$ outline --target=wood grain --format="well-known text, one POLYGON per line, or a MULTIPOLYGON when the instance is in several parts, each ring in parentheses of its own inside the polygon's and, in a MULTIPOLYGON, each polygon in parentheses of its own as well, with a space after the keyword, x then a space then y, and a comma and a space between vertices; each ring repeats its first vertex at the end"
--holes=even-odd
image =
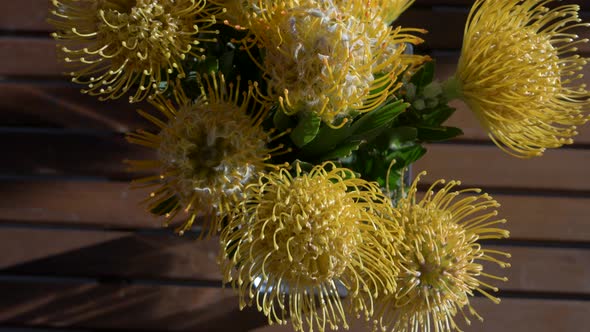
MULTIPOLYGON (((161 227, 161 220, 150 215, 140 203, 148 194, 147 190, 136 189, 132 190, 126 182, 70 181, 4 180, 0 185, 0 222, 13 223, 47 225, 90 226, 138 229, 157 229, 161 227)), ((509 220, 505 227, 511 231, 511 238, 525 240, 570 241, 578 242, 590 240, 590 225, 587 221, 590 203, 590 198, 572 197, 495 194, 492 196, 502 205, 499 209, 501 217, 509 220)))
MULTIPOLYGON (((419 0, 416 4, 401 15, 398 21, 400 25, 425 29, 429 31, 424 47, 431 49, 452 48, 460 48, 463 32, 463 28, 467 18, 468 8, 473 2, 466 0, 445 1, 419 0), (458 7, 438 7, 442 5, 460 6, 458 7)), ((15 6, 11 6, 5 11, 0 11, 0 30, 17 31, 29 31, 48 32, 54 28, 45 21, 48 16, 48 2, 41 0, 26 0, 17 2, 15 6), (27 13, 28 19, 24 20, 20 18, 23 13, 27 13)), ((584 38, 590 35, 589 29, 578 29, 574 30, 584 38)), ((587 2, 575 1, 570 2, 582 4, 582 10, 590 10, 587 2)), ((584 11, 580 14, 584 20, 588 22, 588 15, 584 11)), ((590 50, 588 44, 580 47, 586 51, 590 50)))
MULTIPOLYGON (((291 327, 263 327, 267 320, 254 309, 239 311, 237 298, 231 289, 207 288, 218 285, 221 276, 217 264, 218 238, 198 242, 193 232, 181 237, 161 228, 161 220, 146 212, 139 202, 149 194, 147 190, 132 190, 125 181, 136 176, 126 171, 123 160, 151 157, 151 151, 124 143, 122 133, 149 125, 133 111, 138 108, 151 109, 143 105, 130 105, 123 99, 106 103, 80 93, 79 88, 62 75, 66 69, 56 53, 56 42, 49 37, 50 26, 45 22, 50 1, 45 0, 6 1, 0 12, 0 148, 5 156, 0 164, 0 326, 0 331, 14 327, 57 330, 198 331, 292 331, 291 327)), ((454 103, 458 110, 447 124, 462 128, 466 134, 452 144, 430 144, 428 154, 413 168, 429 170, 423 184, 441 178, 463 180, 463 187, 474 186, 489 190, 501 204, 500 216, 507 219, 512 241, 487 246, 512 253, 510 270, 486 264, 486 272, 508 276, 510 281, 497 285, 512 296, 496 306, 484 298, 474 298, 475 307, 485 318, 483 325, 476 320, 465 332, 519 331, 552 332, 556 331, 585 332, 590 324, 590 252, 587 247, 590 240, 590 184, 586 172, 590 154, 590 126, 581 127, 574 147, 547 152, 544 157, 525 161, 509 157, 493 146, 465 105, 454 103), (549 298, 552 293, 562 299, 549 298)), ((425 43, 417 48, 418 52, 431 52, 437 60, 437 78, 443 80, 454 73, 468 9, 474 0, 417 0, 412 8, 401 16, 399 23, 404 26, 426 28, 425 43)), ((554 4, 581 3, 583 20, 590 21, 590 0, 568 0, 554 4)), ((359 322, 355 322, 351 331, 369 331, 359 322)), ((584 82, 590 86, 590 66, 586 66, 584 82)), ((582 38, 590 38, 590 29, 579 29, 582 38)), ((586 57, 590 53, 590 43, 580 46, 586 57)))
POLYGON ((134 111, 140 109, 150 110, 153 106, 144 104, 130 104, 124 99, 112 101, 99 101, 94 97, 80 93, 80 87, 64 80, 42 81, 0 81, 0 126, 21 127, 56 127, 61 128, 121 132, 125 132, 142 127, 149 128, 149 123, 134 111))
POLYGON ((0 149, 12 157, 0 164, 0 174, 7 175, 41 175, 64 176, 85 176, 108 179, 129 179, 137 176, 129 172, 128 167, 124 160, 132 159, 154 158, 155 151, 127 143, 122 134, 115 134, 106 132, 84 133, 54 130, 48 131, 8 131, 0 134, 5 141, 0 143, 0 149))
POLYGON ((143 279, 164 280, 173 279, 191 281, 209 280, 221 287, 221 274, 217 263, 219 247, 219 238, 201 239, 194 235, 179 236, 171 232, 148 233, 142 232, 136 233, 109 231, 89 231, 54 229, 42 229, 11 227, 1 227, 0 232, 0 252, 9 253, 0 257, 0 274, 80 277, 120 279, 143 279))
POLYGON ((162 221, 150 215, 139 203, 150 193, 144 189, 132 190, 127 182, 73 181, 11 181, 5 180, 0 183, 0 194, 3 198, 0 202, 0 217, 3 222, 50 224, 131 228, 161 228, 162 221))
MULTIPOLYGON (((0 257, 0 274, 19 275, 106 278, 117 280, 132 280, 136 279, 167 280, 174 282, 211 280, 218 282, 221 287, 221 274, 217 262, 219 254, 219 241, 216 237, 205 240, 199 240, 194 236, 189 235, 180 237, 170 233, 134 233, 65 230, 61 229, 24 229, 16 227, 3 227, 0 232, 0 252, 9 253, 0 257)), ((509 277, 508 282, 498 282, 482 278, 503 290, 523 292, 548 292, 590 295, 590 285, 587 281, 590 276, 590 250, 583 249, 536 248, 499 245, 487 245, 483 247, 510 253, 513 257, 504 260, 511 264, 512 268, 501 268, 494 264, 484 264, 484 271, 493 275, 509 277)))
MULTIPOLYGON (((590 158, 590 150, 569 149, 565 148, 547 151, 543 157, 525 160, 514 158, 492 145, 486 146, 463 144, 431 144, 428 153, 416 163, 415 171, 426 170, 430 172, 425 178, 425 182, 431 182, 439 178, 462 180, 465 185, 488 187, 544 189, 582 191, 590 191, 590 180, 587 176, 587 162, 590 158), (567 165, 567 171, 557 171, 562 165, 567 165), (482 177, 484 169, 486 176, 482 177)), ((154 151, 127 143, 121 135, 116 135, 40 132, 36 133, 0 132, 0 149, 12 157, 0 164, 0 175, 37 175, 86 176, 110 179, 130 179, 138 176, 128 171, 128 167, 123 161, 127 159, 150 159, 155 157, 154 151)))
MULTIPOLYGON (((125 329, 139 329, 145 331, 165 330, 170 331, 246 331, 250 330, 263 331, 291 331, 291 326, 259 328, 265 325, 265 318, 253 308, 240 312, 236 296, 229 290, 206 288, 172 287, 162 287, 142 285, 107 285, 64 283, 33 283, 5 282, 0 285, 0 290, 4 296, 0 298, 0 324, 18 324, 30 326, 46 326, 78 328, 125 329)), ((548 332, 559 331, 582 332, 590 321, 590 302, 580 301, 546 300, 511 298, 504 299, 501 305, 496 305, 484 298, 474 298, 471 303, 486 321, 482 324, 476 320, 464 331, 525 331, 548 332)), ((367 331, 362 322, 354 322, 352 331, 367 331)))
MULTIPOLYGON (((48 81, 14 80, 0 81, 0 126, 37 127, 41 126, 115 131, 122 132, 151 126, 143 118, 136 114, 135 110, 141 109, 153 112, 154 107, 144 104, 128 104, 124 98, 115 101, 101 102, 96 98, 88 95, 82 95, 79 91, 81 87, 67 82, 67 77, 63 77, 48 81)), ((456 101, 451 104, 458 110, 446 124, 461 128, 465 133, 459 140, 490 140, 475 117, 464 103, 456 101)), ((44 66, 35 53, 29 57, 23 57, 6 59, 7 62, 0 62, 0 75, 37 75, 44 72, 36 70, 36 66, 44 66), (16 71, 11 64, 22 60, 28 63, 16 71)), ((437 78, 442 81, 452 75, 455 71, 458 54, 442 54, 437 56, 437 78)), ((575 137, 575 144, 590 144, 590 126, 586 125, 579 128, 580 134, 575 137)), ((584 83, 590 86, 590 66, 586 66, 584 83)), ((50 72, 44 71, 50 76, 60 75, 61 70, 50 72)))
MULTIPOLYGON (((472 319, 471 327, 463 323, 460 325, 464 332, 484 332, 515 331, 522 332, 526 331, 543 332, 563 331, 574 332, 586 332, 590 319, 588 314, 590 310, 590 302, 547 300, 511 299, 504 299, 500 305, 496 305, 484 298, 477 298, 472 301, 474 307, 484 318, 484 323, 480 322, 476 319, 472 319)), ((289 332, 293 329, 288 326, 269 326, 258 328, 252 332, 289 332)), ((366 327, 365 323, 361 321, 352 321, 350 332, 369 332, 372 330, 366 327)), ((457 321, 461 323, 461 317, 457 317, 457 321)))
POLYGON ((428 174, 423 181, 429 183, 441 178, 459 180, 466 186, 484 187, 521 188, 556 190, 570 190, 587 192, 590 188, 590 179, 587 175, 587 164, 590 159, 590 150, 559 149, 547 151, 542 157, 538 158, 523 160, 510 156, 494 146, 447 144, 430 145, 427 154, 415 164, 414 171, 427 170, 428 174))
POLYGON ((102 329, 114 329, 118 330, 133 329, 143 331, 244 331, 264 325, 266 321, 265 317, 250 310, 239 311, 237 298, 232 291, 215 288, 166 287, 137 285, 109 285, 89 283, 50 283, 41 281, 33 283, 15 282, 0 282, 0 291, 3 295, 0 299, 0 324, 9 325, 102 329))

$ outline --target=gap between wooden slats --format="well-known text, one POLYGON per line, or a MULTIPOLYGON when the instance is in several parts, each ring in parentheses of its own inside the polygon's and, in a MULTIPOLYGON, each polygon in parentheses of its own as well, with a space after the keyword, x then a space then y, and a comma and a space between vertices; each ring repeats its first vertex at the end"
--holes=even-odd
MULTIPOLYGON (((132 234, 117 232, 110 232, 63 230, 8 228, 4 227, 0 232, 0 251, 7 254, 0 256, 0 277, 8 275, 20 276, 97 278, 113 283, 140 280, 191 285, 191 282, 210 281, 215 285, 221 286, 221 274, 217 263, 220 249, 219 241, 216 237, 204 240, 198 240, 193 237, 181 237, 171 234, 132 234)), ((513 257, 504 260, 511 264, 512 268, 501 268, 495 264, 484 263, 484 271, 490 274, 509 277, 508 283, 481 278, 505 291, 576 294, 590 296, 590 285, 587 281, 590 276, 590 249, 539 248, 486 244, 485 248, 509 252, 513 257)))
MULTIPOLYGON (((94 284, 42 283, 33 284, 13 282, 0 283, 0 290, 3 295, 0 299, 0 324, 9 325, 47 326, 77 328, 106 328, 177 331, 246 331, 266 326, 266 319, 252 308, 239 312, 237 297, 229 290, 200 288, 98 285, 94 284)), ((524 331, 547 332, 559 331, 582 332, 590 323, 590 302, 553 300, 506 298, 501 305, 495 305, 484 298, 474 298, 472 302, 474 306, 486 319, 483 324, 477 321, 465 331, 524 331)), ((287 328, 265 327, 256 331, 291 331, 287 328)), ((355 324, 354 331, 366 331, 362 324, 355 324)))
MULTIPOLYGON (((149 194, 147 190, 131 190, 128 183, 116 182, 76 181, 4 180, 0 185, 0 221, 4 223, 12 223, 46 225, 65 225, 73 227, 107 227, 131 229, 160 229, 162 220, 152 216, 144 210, 140 202, 149 194)), ((504 194, 493 194, 494 198, 503 205, 499 208, 500 216, 509 220, 505 227, 510 230, 512 239, 531 240, 541 240, 571 242, 581 242, 590 240, 590 224, 587 220, 590 197, 544 196, 504 194)))

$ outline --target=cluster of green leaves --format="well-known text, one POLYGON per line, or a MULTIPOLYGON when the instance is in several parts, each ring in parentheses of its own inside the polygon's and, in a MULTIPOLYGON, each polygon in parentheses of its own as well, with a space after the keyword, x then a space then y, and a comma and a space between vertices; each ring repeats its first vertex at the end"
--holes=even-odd
POLYGON ((289 136, 282 143, 293 147, 292 154, 281 157, 287 161, 299 160, 306 163, 315 164, 328 160, 336 161, 358 173, 362 178, 372 181, 376 181, 383 187, 388 187, 392 196, 396 196, 396 191, 401 185, 403 171, 426 153, 424 143, 447 140, 462 134, 460 129, 442 125, 456 111, 448 105, 441 92, 437 92, 438 83, 434 81, 435 63, 426 63, 403 85, 398 97, 389 99, 373 111, 358 116, 339 129, 335 129, 321 122, 319 117, 310 112, 301 112, 293 116, 287 116, 277 108, 273 116, 272 126, 280 130, 292 130, 289 136))

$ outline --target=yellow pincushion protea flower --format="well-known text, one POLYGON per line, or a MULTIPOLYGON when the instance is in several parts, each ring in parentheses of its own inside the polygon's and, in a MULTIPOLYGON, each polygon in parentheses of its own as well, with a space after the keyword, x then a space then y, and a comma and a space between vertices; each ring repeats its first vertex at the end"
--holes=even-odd
POLYGON ((271 165, 266 162, 273 154, 277 155, 284 151, 280 145, 270 149, 266 144, 282 134, 273 136, 262 129, 261 123, 270 111, 268 105, 258 103, 257 90, 255 84, 250 84, 248 92, 239 98, 239 85, 226 84, 223 76, 219 74, 220 78, 204 76, 205 82, 201 84, 202 94, 194 103, 185 95, 179 85, 173 87, 178 105, 160 96, 152 102, 166 119, 166 122, 144 112, 139 112, 162 130, 156 134, 141 130, 135 133, 130 133, 127 138, 129 142, 145 146, 157 151, 157 159, 151 160, 129 161, 134 171, 154 171, 158 174, 135 180, 136 184, 156 187, 147 200, 149 211, 166 211, 167 223, 173 220, 178 213, 183 211, 187 214, 186 221, 177 230, 181 233, 190 229, 197 218, 201 217, 204 223, 202 234, 208 235, 216 232, 221 219, 227 216, 238 200, 242 199, 242 191, 245 185, 257 180, 257 173, 268 168, 278 169, 279 165, 271 165))
POLYGON ((351 115, 372 111, 391 96, 401 84, 397 79, 406 68, 425 62, 427 57, 404 55, 406 43, 417 44, 423 41, 419 38, 412 36, 410 32, 422 31, 415 29, 392 29, 375 13, 365 10, 364 1, 352 1, 336 5, 330 1, 301 0, 288 2, 263 1, 246 8, 250 16, 249 27, 253 35, 245 41, 247 50, 256 45, 264 48, 264 62, 258 65, 266 74, 270 94, 274 99, 278 99, 286 113, 313 112, 329 125, 336 127, 343 125, 351 115))
POLYGON ((487 194, 480 194, 481 190, 473 189, 453 190, 461 182, 451 181, 435 192, 435 187, 446 182, 441 179, 432 185, 421 200, 417 201, 417 186, 422 172, 413 183, 406 197, 399 200, 397 209, 401 217, 402 233, 399 245, 401 271, 397 280, 397 290, 395 294, 385 296, 377 299, 374 320, 376 330, 401 332, 420 331, 444 331, 459 330, 453 318, 459 311, 469 324, 470 322, 463 311, 466 306, 470 313, 481 319, 469 302, 469 298, 476 290, 498 304, 499 299, 489 294, 488 290, 498 291, 495 287, 482 280, 487 279, 507 281, 507 278, 491 275, 483 272, 482 262, 487 261, 496 263, 502 267, 509 267, 497 256, 510 257, 507 253, 482 248, 478 240, 507 238, 510 232, 496 226, 505 223, 504 219, 496 220, 497 210, 492 210, 500 205, 487 194))
POLYGON ((130 91, 130 102, 139 101, 152 94, 159 92, 159 83, 170 81, 170 75, 176 71, 181 79, 185 74, 180 63, 188 55, 198 57, 202 50, 197 46, 201 41, 213 40, 202 37, 217 32, 207 30, 215 21, 214 13, 206 5, 206 0, 164 0, 160 1, 140 0, 53 0, 52 18, 48 21, 58 30, 52 35, 64 45, 58 45, 66 63, 73 69, 70 73, 73 82, 88 85, 82 92, 100 96, 101 99, 116 99, 130 91))
POLYGON ((377 185, 355 177, 350 170, 337 167, 329 162, 315 167, 308 173, 303 173, 297 164, 296 174, 292 176, 286 169, 262 175, 257 183, 250 185, 245 199, 240 203, 239 210, 221 233, 224 277, 225 282, 230 282, 238 290, 241 308, 255 301, 258 309, 268 317, 270 323, 276 322, 284 324, 290 319, 295 330, 300 331, 306 329, 324 331, 327 325, 331 330, 341 326, 348 328, 346 315, 338 285, 346 289, 354 310, 372 314, 372 298, 393 291, 395 274, 385 274, 381 271, 390 272, 382 258, 394 256, 395 252, 384 237, 387 224, 393 222, 382 216, 391 215, 392 208, 389 199, 383 195, 377 185))
POLYGON ((576 125, 584 124, 588 119, 588 92, 583 84, 575 82, 582 77, 580 72, 588 60, 574 54, 577 44, 587 42, 586 38, 581 40, 569 30, 588 24, 580 24, 578 16, 579 6, 565 5, 550 9, 545 6, 554 1, 528 0, 513 0, 495 1, 477 0, 472 9, 466 26, 462 52, 455 78, 449 85, 470 107, 475 113, 495 144, 508 153, 517 157, 528 158, 541 155, 546 148, 554 148, 573 143, 572 137, 576 135, 576 125))

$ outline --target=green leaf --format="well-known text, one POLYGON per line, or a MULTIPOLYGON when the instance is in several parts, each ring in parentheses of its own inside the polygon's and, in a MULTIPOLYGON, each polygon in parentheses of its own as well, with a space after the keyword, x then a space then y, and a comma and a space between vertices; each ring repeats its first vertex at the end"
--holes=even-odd
POLYGON ((304 158, 322 157, 322 156, 335 148, 345 140, 351 136, 351 126, 348 122, 343 127, 336 129, 324 124, 320 126, 318 133, 314 139, 302 149, 301 153, 304 158))
POLYGON ((226 77, 227 78, 231 77, 231 73, 232 73, 234 68, 233 65, 235 53, 234 49, 229 51, 225 52, 220 56, 219 61, 219 69, 226 77))
POLYGON ((354 141, 352 142, 344 143, 326 154, 322 155, 321 158, 323 160, 329 160, 343 158, 347 157, 351 155, 353 151, 358 150, 359 146, 364 142, 360 141, 354 141))
POLYGON ((207 74, 208 75, 212 73, 212 72, 217 73, 219 70, 219 63, 218 58, 211 56, 212 57, 207 57, 206 59, 199 61, 196 67, 197 71, 203 74, 207 74))
POLYGON ((283 131, 289 128, 293 128, 295 124, 292 118, 285 114, 280 108, 275 106, 270 112, 274 111, 273 120, 273 124, 275 128, 279 131, 283 131))
POLYGON ((416 145, 406 147, 392 152, 387 155, 385 159, 390 161, 395 158, 396 160, 395 169, 400 169, 408 166, 419 159, 426 153, 426 149, 422 146, 418 144, 414 144, 416 145))
POLYGON ((366 132, 372 131, 390 124, 396 117, 406 110, 409 105, 401 100, 397 100, 395 101, 380 107, 375 110, 364 115, 351 126, 355 137, 362 136, 366 132))
POLYGON ((416 129, 418 129, 418 137, 417 135, 418 140, 426 142, 430 142, 443 141, 448 140, 463 134, 463 132, 461 129, 454 127, 430 127, 420 126, 416 129))
POLYGON ((424 87, 433 81, 434 77, 435 65, 433 61, 424 63, 421 68, 413 75, 410 81, 412 83, 419 89, 424 87))
POLYGON ((430 126, 439 126, 447 120, 457 109, 451 107, 443 104, 436 107, 435 109, 430 111, 422 116, 424 123, 430 126))
POLYGON ((399 149, 410 144, 414 144, 418 136, 418 132, 417 128, 408 126, 401 126, 393 128, 389 131, 389 137, 388 144, 389 148, 394 149, 399 149))
POLYGON ((315 138, 318 133, 320 126, 321 122, 321 118, 315 114, 311 112, 303 112, 299 119, 299 121, 294 129, 290 135, 291 139, 295 145, 301 148, 310 142, 315 138))

